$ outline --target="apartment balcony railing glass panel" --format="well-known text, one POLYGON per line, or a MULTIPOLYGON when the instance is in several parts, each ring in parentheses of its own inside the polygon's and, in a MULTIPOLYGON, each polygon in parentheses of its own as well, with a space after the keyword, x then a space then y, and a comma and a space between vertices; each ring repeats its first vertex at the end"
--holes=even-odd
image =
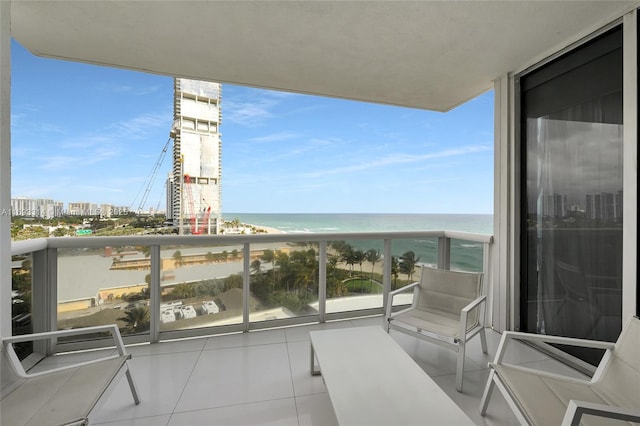
POLYGON ((484 248, 483 243, 453 238, 450 241, 450 269, 453 270, 471 272, 482 272, 484 269, 484 248))
MULTIPOLYGON (((442 266, 439 262, 439 244, 448 244, 448 238, 441 241, 436 237, 432 238, 419 238, 401 239, 393 240, 392 244, 390 265, 391 273, 391 290, 395 290, 406 286, 421 279, 421 267, 424 265, 432 267, 437 267, 442 266)), ((412 303, 412 293, 400 293, 394 299, 393 306, 400 306, 412 303)))
POLYGON ((79 248, 61 248, 57 250, 57 328, 63 329, 112 324, 118 324, 123 335, 149 333, 150 321, 149 295, 150 271, 149 246, 132 245, 93 247, 82 247, 82 239, 78 238, 79 248))
POLYGON ((242 244, 224 245, 199 245, 160 246, 160 332, 202 328, 233 324, 243 324, 243 271, 244 253, 242 244))
POLYGON ((315 242, 308 242, 303 241, 294 243, 283 243, 268 247, 251 250, 250 274, 249 319, 250 323, 256 323, 300 317, 317 317, 318 313, 317 305, 319 293, 319 244, 315 242))
MULTIPOLYGON (((14 286, 18 286, 18 275, 24 280, 15 294, 27 294, 29 265, 32 273, 32 330, 39 331, 118 323, 127 343, 154 342, 167 339, 289 325, 383 313, 388 293, 420 278, 420 264, 427 264, 445 269, 480 270, 487 272, 490 235, 467 234, 444 231, 417 232, 243 235, 225 236, 152 236, 52 238, 12 243, 12 253, 15 257, 14 286)), ((93 342, 64 342, 62 349, 94 347, 99 343, 93 342)), ((411 295, 400 295, 394 299, 394 306, 411 303, 411 295)))
POLYGON ((330 314, 377 309, 381 309, 383 305, 384 282, 383 263, 384 241, 380 239, 355 239, 351 239, 328 242, 326 254, 326 312, 330 314))
MULTIPOLYGON (((32 257, 30 253, 12 256, 12 307, 11 311, 12 321, 12 335, 18 335, 29 334, 33 332, 32 317, 33 308, 32 303, 32 257)), ((25 342, 16 345, 16 351, 21 360, 32 352, 32 342, 25 342)))

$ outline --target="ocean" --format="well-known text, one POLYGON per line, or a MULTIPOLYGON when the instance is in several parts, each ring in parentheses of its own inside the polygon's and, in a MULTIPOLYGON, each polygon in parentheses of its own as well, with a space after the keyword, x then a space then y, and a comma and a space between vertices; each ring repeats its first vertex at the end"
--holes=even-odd
MULTIPOLYGON (((237 219, 242 223, 274 228, 286 233, 317 233, 395 231, 416 231, 445 230, 484 234, 493 234, 493 216, 485 214, 272 214, 250 213, 224 213, 223 218, 228 221, 237 219)), ((477 271, 482 271, 482 244, 454 239, 451 245, 451 269, 477 271)), ((411 240, 395 240, 392 245, 392 255, 399 256, 408 251, 414 251, 421 264, 433 265, 437 264, 437 239, 413 239, 411 240)), ((382 252, 383 242, 374 240, 360 241, 347 241, 356 248, 364 250, 375 249, 382 252)))
POLYGON ((250 213, 224 213, 223 218, 228 221, 237 218, 240 222, 274 228, 287 233, 296 233, 309 232, 313 233, 332 232, 350 232, 447 230, 487 234, 493 234, 493 215, 481 214, 326 214, 272 214, 250 213))

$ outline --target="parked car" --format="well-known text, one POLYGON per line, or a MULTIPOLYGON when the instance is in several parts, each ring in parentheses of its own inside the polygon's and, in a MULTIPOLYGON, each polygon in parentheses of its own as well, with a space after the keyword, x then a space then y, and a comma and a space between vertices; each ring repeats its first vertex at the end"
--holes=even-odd
POLYGON ((204 301, 202 305, 202 311, 205 315, 218 313, 219 312, 219 308, 215 302, 213 301, 204 301))
POLYGON ((185 319, 190 318, 195 318, 197 315, 195 308, 192 306, 189 305, 185 306, 181 306, 180 309, 181 318, 185 319))
POLYGON ((173 309, 166 309, 161 311, 161 322, 163 323, 167 323, 176 321, 176 317, 173 309))

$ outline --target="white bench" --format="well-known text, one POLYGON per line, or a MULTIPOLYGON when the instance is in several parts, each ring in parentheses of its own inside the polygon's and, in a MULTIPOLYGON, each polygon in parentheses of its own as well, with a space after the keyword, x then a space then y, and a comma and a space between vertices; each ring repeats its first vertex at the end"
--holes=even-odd
POLYGON ((357 327, 353 328, 317 331, 310 332, 311 346, 311 374, 322 374, 328 392, 338 421, 340 425, 404 425, 402 426, 431 424, 446 425, 457 425, 474 424, 471 420, 446 394, 381 327, 357 327), (315 359, 318 363, 319 371, 315 366, 315 359))
POLYGON ((640 422, 640 320, 635 316, 628 321, 616 343, 516 332, 505 332, 498 347, 495 360, 490 366, 490 373, 481 402, 480 413, 485 416, 494 386, 498 388, 522 425, 597 425, 612 424, 613 419, 640 422), (518 340, 603 349, 607 350, 591 380, 577 379, 505 363, 504 358, 508 344, 513 340, 518 340))
POLYGON ((1 339, 1 376, 0 425, 5 426, 30 425, 38 426, 55 425, 79 425, 88 424, 89 414, 111 383, 122 373, 126 374, 135 404, 139 404, 140 400, 127 362, 130 356, 126 351, 117 326, 110 325, 32 334, 1 339), (13 347, 15 343, 40 340, 49 340, 67 336, 111 332, 118 353, 83 362, 71 364, 38 372, 26 372, 17 356, 13 347))

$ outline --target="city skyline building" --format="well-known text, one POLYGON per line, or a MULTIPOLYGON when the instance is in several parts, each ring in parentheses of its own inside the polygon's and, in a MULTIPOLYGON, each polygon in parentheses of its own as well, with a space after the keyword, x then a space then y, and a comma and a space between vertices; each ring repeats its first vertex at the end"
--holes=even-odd
POLYGON ((180 234, 218 234, 222 220, 221 197, 221 140, 219 129, 221 118, 221 84, 181 78, 174 78, 174 123, 170 135, 173 140, 173 168, 172 175, 167 182, 168 195, 167 206, 167 214, 178 228, 180 234))
POLYGON ((26 197, 17 197, 11 199, 11 212, 13 216, 48 218, 61 217, 64 213, 64 207, 63 202, 50 199, 34 199, 26 197))
POLYGON ((97 203, 82 201, 67 203, 67 207, 65 210, 65 203, 59 200, 23 197, 11 198, 11 216, 18 217, 45 219, 50 219, 67 216, 98 216, 102 218, 109 218, 117 216, 129 214, 130 210, 127 206, 118 206, 107 203, 97 203))
POLYGON ((598 219, 615 222, 621 222, 622 218, 623 196, 623 191, 620 190, 616 193, 602 192, 600 193, 586 194, 585 199, 586 204, 585 209, 585 214, 588 219, 598 219))

